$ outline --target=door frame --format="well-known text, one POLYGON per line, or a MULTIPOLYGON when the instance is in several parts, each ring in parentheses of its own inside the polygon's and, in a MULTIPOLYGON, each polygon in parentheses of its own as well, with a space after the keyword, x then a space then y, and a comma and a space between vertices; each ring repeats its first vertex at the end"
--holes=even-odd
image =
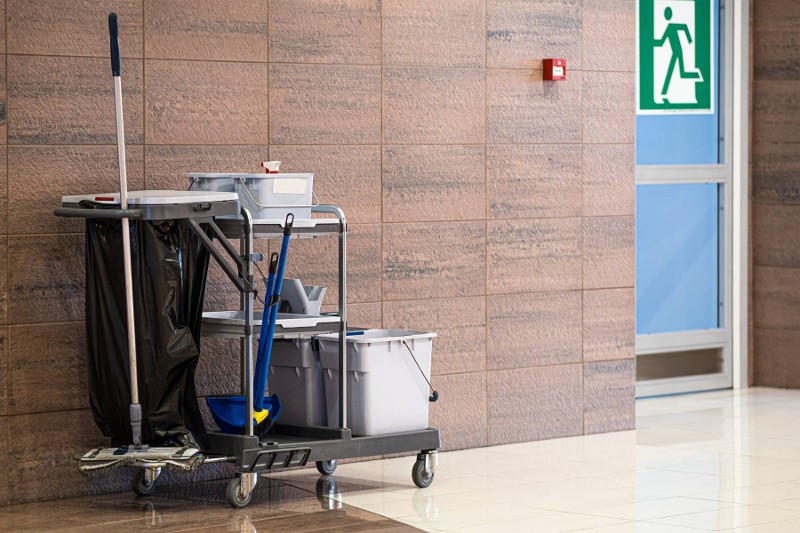
POLYGON ((640 397, 748 386, 748 271, 749 259, 748 236, 749 178, 748 172, 749 54, 749 0, 719 0, 720 16, 719 26, 722 45, 719 51, 720 65, 719 83, 723 83, 718 102, 721 125, 720 149, 724 156, 724 165, 656 166, 636 166, 636 185, 653 184, 719 183, 724 185, 720 195, 720 225, 724 233, 720 242, 720 275, 722 294, 719 320, 723 327, 711 330, 644 335, 636 337, 636 358, 703 348, 720 348, 723 355, 722 372, 712 374, 636 382, 636 396, 640 397))

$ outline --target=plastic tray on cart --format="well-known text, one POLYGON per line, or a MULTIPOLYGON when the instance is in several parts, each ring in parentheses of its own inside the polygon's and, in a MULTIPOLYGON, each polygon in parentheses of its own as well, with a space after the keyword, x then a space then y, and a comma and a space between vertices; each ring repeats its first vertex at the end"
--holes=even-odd
MULTIPOLYGON (((146 220, 161 220, 216 217, 234 215, 239 212, 238 196, 234 193, 196 191, 143 190, 128 192, 127 218, 146 220), (141 213, 137 216, 133 216, 137 211, 141 213)), ((121 218, 118 216, 101 217, 96 215, 106 214, 123 213, 120 209, 120 193, 108 193, 62 196, 62 208, 55 211, 56 215, 92 218, 121 218)))
MULTIPOLYGON (((276 321, 275 338, 296 338, 302 336, 310 336, 321 333, 335 332, 339 330, 340 318, 334 315, 306 315, 283 313, 279 313, 276 321)), ((235 338, 243 337, 245 333, 245 318, 244 311, 221 311, 217 312, 203 312, 202 336, 235 338)), ((260 311, 255 311, 253 325, 253 335, 259 335, 262 323, 260 311)))

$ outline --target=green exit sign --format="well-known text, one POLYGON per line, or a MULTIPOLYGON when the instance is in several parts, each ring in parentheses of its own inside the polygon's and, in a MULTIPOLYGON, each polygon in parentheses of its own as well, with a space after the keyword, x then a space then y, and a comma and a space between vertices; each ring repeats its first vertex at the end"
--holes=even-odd
POLYGON ((696 114, 714 114, 715 71, 714 66, 714 22, 712 0, 637 0, 637 114, 691 113, 696 114))

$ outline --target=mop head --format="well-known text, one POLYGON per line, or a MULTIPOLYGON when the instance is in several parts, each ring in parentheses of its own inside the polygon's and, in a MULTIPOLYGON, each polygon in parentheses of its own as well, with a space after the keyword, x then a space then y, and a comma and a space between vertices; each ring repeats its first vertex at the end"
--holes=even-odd
POLYGON ((203 456, 198 448, 184 447, 148 447, 138 450, 128 446, 124 446, 117 448, 96 448, 85 453, 76 455, 75 459, 79 461, 79 471, 84 475, 93 476, 102 474, 110 470, 132 466, 139 466, 146 467, 153 464, 161 464, 175 471, 182 472, 194 472, 203 461, 203 456))

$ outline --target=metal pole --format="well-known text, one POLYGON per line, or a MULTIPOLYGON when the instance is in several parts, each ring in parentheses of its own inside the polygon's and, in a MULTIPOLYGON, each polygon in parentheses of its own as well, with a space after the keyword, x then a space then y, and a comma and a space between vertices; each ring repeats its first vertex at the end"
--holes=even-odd
POLYGON ((340 373, 339 377, 340 395, 340 424, 343 430, 348 427, 347 412, 348 397, 347 394, 347 359, 346 355, 347 351, 346 339, 347 323, 347 314, 346 310, 347 302, 347 277, 346 252, 347 224, 343 212, 339 210, 340 231, 339 238, 339 260, 340 264, 339 273, 339 287, 340 331, 339 355, 340 363, 340 373))
POLYGON ((339 221, 339 315, 340 319, 339 340, 339 415, 340 429, 347 429, 347 368, 346 351, 347 313, 346 309, 347 301, 347 262, 346 257, 347 223, 344 213, 341 209, 335 206, 321 204, 312 208, 312 212, 334 214, 339 221))
MULTIPOLYGON (((253 423, 254 415, 253 389, 254 385, 254 369, 252 337, 254 317, 253 309, 254 301, 254 294, 252 290, 248 290, 244 296, 245 326, 245 337, 244 341, 245 355, 245 396, 247 428, 247 436, 254 436, 254 427, 253 423)), ((253 221, 248 209, 242 208, 241 211, 244 218, 244 242, 245 252, 243 260, 244 264, 244 275, 247 282, 246 286, 250 288, 254 287, 254 282, 252 258, 254 240, 253 235, 253 221)), ((267 327, 262 322, 262 327, 267 327)))
MULTIPOLYGON (((142 419, 142 410, 139 401, 137 359, 135 333, 135 326, 131 256, 130 229, 129 218, 121 218, 123 245, 123 258, 125 285, 129 366, 131 397, 130 413, 133 445, 135 449, 140 449, 142 445, 141 427, 142 419)), ((109 26, 111 53, 112 74, 114 82, 116 129, 118 152, 119 181, 120 191, 120 208, 124 211, 128 209, 125 141, 121 75, 121 59, 118 26, 118 19, 116 13, 110 13, 109 18, 109 26)))

